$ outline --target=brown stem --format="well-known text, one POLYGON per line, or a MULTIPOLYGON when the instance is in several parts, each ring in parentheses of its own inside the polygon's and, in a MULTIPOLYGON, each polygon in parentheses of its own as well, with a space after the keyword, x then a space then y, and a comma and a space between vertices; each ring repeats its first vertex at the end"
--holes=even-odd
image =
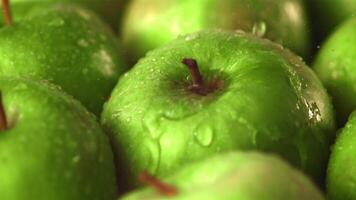
POLYGON ((195 59, 185 58, 182 61, 182 63, 186 65, 188 68, 191 74, 192 80, 192 88, 195 88, 199 90, 204 87, 204 83, 200 72, 199 69, 197 62, 195 59))
POLYGON ((6 130, 8 127, 7 121, 5 113, 4 108, 2 101, 2 96, 0 91, 0 131, 6 130))
POLYGON ((144 171, 139 176, 139 180, 143 183, 151 186, 154 188, 163 195, 168 196, 174 196, 177 194, 177 190, 175 187, 162 182, 162 181, 151 175, 148 172, 144 171))
POLYGON ((9 3, 9 0, 2 0, 2 5, 4 17, 6 25, 10 26, 12 23, 11 11, 9 3))

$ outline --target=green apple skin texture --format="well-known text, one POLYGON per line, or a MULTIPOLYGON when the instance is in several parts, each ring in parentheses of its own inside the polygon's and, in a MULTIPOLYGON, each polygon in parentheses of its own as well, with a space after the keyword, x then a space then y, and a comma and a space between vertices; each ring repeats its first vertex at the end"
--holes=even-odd
POLYGON ((336 111, 337 118, 340 125, 344 124, 352 111, 356 109, 356 88, 355 84, 356 80, 356 17, 353 17, 340 26, 323 45, 313 65, 313 67, 317 75, 318 75, 332 97, 336 111))
POLYGON ((265 37, 277 42, 293 50, 302 56, 308 55, 309 47, 309 28, 302 3, 298 0, 282 0, 278 1, 270 0, 197 0, 193 1, 189 0, 172 0, 168 1, 156 0, 133 0, 129 5, 123 20, 122 37, 125 48, 129 50, 130 56, 134 60, 143 56, 147 51, 160 46, 174 39, 178 36, 209 28, 220 28, 230 30, 241 29, 248 32, 255 31, 257 35, 265 35, 265 37))
POLYGON ((245 200, 284 200, 288 199, 293 200, 321 200, 325 199, 312 182, 304 175, 283 161, 277 156, 252 152, 243 153, 239 152, 229 152, 214 156, 204 160, 188 164, 184 166, 172 175, 164 179, 164 182, 176 187, 178 191, 177 196, 165 197, 152 188, 141 189, 123 197, 122 200, 134 200, 143 199, 147 200, 172 199, 176 200, 185 199, 197 199, 214 200, 218 199, 227 200, 234 200, 238 199, 245 200))
POLYGON ((62 87, 62 89, 72 95, 80 101, 91 111, 98 115, 101 112, 103 103, 105 102, 116 82, 125 69, 124 63, 120 53, 121 49, 115 36, 92 12, 72 5, 58 5, 51 6, 51 7, 40 12, 37 10, 33 12, 19 22, 14 22, 13 26, 0 28, 0 77, 9 76, 23 76, 38 80, 46 80, 62 87))
POLYGON ((53 86, 37 83, 22 79, 6 79, 0 78, 0 85, 5 111, 10 125, 9 129, 0 133, 0 199, 7 200, 21 200, 25 199, 32 200, 110 200, 115 199, 117 191, 113 158, 108 139, 97 122, 94 115, 90 114, 80 103, 53 86))
POLYGON ((153 174, 160 177, 173 171, 183 164, 206 157, 215 153, 233 149, 255 149, 277 153, 321 182, 325 172, 329 151, 329 145, 334 140, 335 128, 332 106, 325 90, 315 75, 298 57, 279 46, 267 40, 240 33, 212 30, 197 33, 180 38, 156 50, 152 51, 120 79, 104 109, 101 122, 111 135, 118 165, 123 171, 121 179, 125 186, 131 187, 135 184, 138 173, 143 170, 147 170, 153 174), (180 63, 184 57, 197 59, 203 78, 208 79, 220 79, 223 87, 205 97, 187 91, 187 87, 190 83, 190 75, 186 66, 180 63))
POLYGON ((113 27, 117 28, 116 27, 123 12, 123 10, 127 1, 128 0, 11 0, 11 5, 15 5, 25 3, 33 3, 37 4, 48 3, 74 3, 92 10, 102 17, 102 19, 113 27))
POLYGON ((333 147, 331 157, 329 162, 329 166, 327 176, 327 188, 328 196, 330 200, 356 200, 356 156, 355 158, 356 150, 356 113, 354 112, 350 117, 348 122, 337 137, 336 143, 333 147))

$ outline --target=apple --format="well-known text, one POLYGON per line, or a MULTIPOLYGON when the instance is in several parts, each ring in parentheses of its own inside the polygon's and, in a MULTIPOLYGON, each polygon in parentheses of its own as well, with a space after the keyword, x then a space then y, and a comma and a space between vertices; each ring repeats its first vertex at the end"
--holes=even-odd
POLYGON ((313 68, 328 90, 333 99, 337 117, 340 126, 343 126, 347 119, 350 113, 356 109, 356 75, 356 17, 353 17, 342 24, 328 39, 322 46, 320 51, 313 65, 313 68))
POLYGON ((275 155, 258 153, 258 152, 230 152, 212 156, 212 157, 185 165, 171 175, 164 179, 165 183, 158 184, 157 180, 143 174, 141 177, 142 180, 151 184, 152 188, 146 188, 138 190, 126 195, 119 199, 126 200, 132 200, 187 199, 214 200, 218 199, 265 200, 321 200, 325 199, 321 193, 313 183, 303 174, 285 162, 275 155), (162 184, 168 185, 175 188, 174 193, 168 193, 167 187, 162 187, 162 184))
POLYGON ((134 188, 137 184, 136 178, 139 172, 146 170, 159 178, 172 173, 183 164, 210 156, 215 153, 234 149, 247 150, 258 150, 277 153, 294 165, 310 175, 318 182, 322 182, 326 168, 330 145, 335 135, 335 125, 332 105, 324 88, 312 71, 296 56, 289 51, 270 41, 239 32, 228 32, 217 30, 208 30, 187 35, 148 53, 146 57, 142 59, 127 73, 121 78, 104 107, 101 122, 111 137, 117 164, 122 172, 120 177, 121 187, 134 188))
POLYGON ((125 7, 128 0, 11 0, 12 5, 16 7, 16 5, 20 5, 24 3, 25 3, 23 7, 33 4, 43 4, 52 3, 50 4, 57 3, 74 3, 84 7, 88 9, 90 9, 97 13, 102 19, 116 29, 117 26, 123 12, 124 7, 125 7))
POLYGON ((353 112, 348 121, 346 125, 341 131, 337 138, 336 143, 333 147, 328 169, 327 178, 327 188, 328 196, 330 200, 352 200, 356 199, 356 147, 356 112, 353 112))
POLYGON ((61 4, 56 4, 47 8, 34 11, 19 22, 15 22, 10 26, 5 26, 0 29, 0 77, 9 76, 18 76, 31 78, 37 80, 46 80, 62 87, 62 89, 72 95, 84 104, 88 109, 96 114, 101 112, 103 103, 106 101, 119 76, 124 72, 125 66, 120 47, 115 35, 110 31, 104 23, 97 18, 95 14, 89 11, 73 5, 61 4))
POLYGON ((147 51, 163 45, 178 36, 208 28, 220 28, 230 30, 241 29, 248 32, 252 32, 259 36, 264 36, 285 46, 293 50, 302 56, 307 56, 309 49, 309 27, 304 10, 304 6, 301 0, 282 0, 278 1, 264 0, 222 0, 218 1, 206 0, 185 1, 179 0, 166 1, 158 0, 152 0, 148 2, 147 0, 133 0, 128 6, 127 11, 123 19, 122 36, 125 49, 128 49, 128 57, 131 57, 132 62, 143 56, 147 51))
POLYGON ((95 116, 87 111, 80 103, 51 84, 34 82, 27 79, 7 78, 0 78, 1 103, 0 124, 0 200, 90 200, 111 200, 116 198, 117 190, 113 157, 108 139, 97 122, 95 116))

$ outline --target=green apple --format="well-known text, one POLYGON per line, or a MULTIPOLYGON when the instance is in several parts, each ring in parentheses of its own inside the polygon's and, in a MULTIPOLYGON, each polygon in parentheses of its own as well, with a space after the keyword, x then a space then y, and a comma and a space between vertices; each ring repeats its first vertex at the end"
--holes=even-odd
POLYGON ((253 32, 259 36, 264 36, 285 46, 293 50, 303 56, 307 56, 309 49, 309 28, 304 11, 304 6, 300 0, 282 0, 278 1, 264 0, 193 0, 172 0, 168 1, 156 0, 134 0, 128 5, 128 10, 123 20, 122 37, 125 48, 129 50, 128 55, 134 61, 141 57, 149 50, 156 48, 180 35, 189 33, 208 28, 220 28, 230 30, 241 29, 248 32, 253 32))
POLYGON ((145 169, 154 175, 160 177, 171 173, 185 163, 206 157, 218 152, 234 149, 255 149, 277 153, 302 170, 321 182, 326 168, 330 144, 333 140, 335 133, 333 109, 326 91, 312 71, 296 56, 289 51, 268 40, 237 32, 227 32, 216 30, 207 30, 182 37, 158 49, 152 51, 120 79, 104 109, 102 116, 102 123, 111 136, 118 165, 122 171, 121 175, 122 187, 134 188, 138 173, 145 169), (194 75, 191 79, 189 71, 194 75), (201 76, 200 82, 197 74, 201 76))
POLYGON ((37 10, 19 22, 14 22, 12 26, 6 26, 0 29, 0 77, 9 76, 23 76, 38 80, 45 80, 59 85, 67 92, 72 95, 84 104, 88 109, 96 114, 100 113, 102 109, 102 105, 106 100, 115 84, 119 76, 125 69, 119 45, 115 35, 91 12, 73 5, 61 4, 57 4, 45 9, 37 10))
POLYGON ((310 8, 309 7, 311 17, 313 22, 313 26, 317 31, 320 38, 318 40, 320 41, 334 29, 338 25, 344 21, 352 16, 356 16, 356 0, 305 0, 306 4, 308 4, 310 8))
POLYGON ((44 83, 40 84, 26 79, 0 78, 0 90, 2 94, 1 115, 2 119, 6 118, 7 124, 2 123, 0 134, 0 199, 6 200, 111 200, 115 198, 117 194, 113 157, 108 139, 97 122, 95 116, 91 114, 77 101, 54 86, 44 83))
POLYGON ((229 200, 237 200, 235 199, 248 200, 321 200, 325 199, 321 193, 308 178, 275 155, 263 154, 255 152, 249 152, 245 153, 237 152, 228 152, 208 158, 204 160, 188 164, 179 169, 178 171, 164 179, 166 185, 174 186, 176 189, 176 193, 172 194, 168 198, 166 193, 161 188, 155 189, 155 187, 142 189, 133 192, 120 199, 125 200, 155 200, 164 199, 181 200, 185 199, 194 200, 214 200, 218 199, 229 200))
POLYGON ((123 14, 123 10, 128 0, 10 0, 13 6, 20 5, 24 3, 28 5, 27 3, 35 4, 52 3, 74 3, 84 7, 92 10, 96 12, 103 20, 109 24, 114 28, 116 28, 122 14, 123 14))
POLYGON ((355 86, 356 78, 356 16, 347 21, 337 29, 323 45, 314 63, 313 67, 316 73, 327 88, 333 99, 336 111, 337 118, 340 125, 343 125, 352 111, 356 109, 356 84, 355 86))
POLYGON ((336 143, 333 147, 327 175, 327 189, 328 195, 330 200, 356 200, 356 144, 356 111, 350 117, 346 125, 341 131, 337 138, 336 143))

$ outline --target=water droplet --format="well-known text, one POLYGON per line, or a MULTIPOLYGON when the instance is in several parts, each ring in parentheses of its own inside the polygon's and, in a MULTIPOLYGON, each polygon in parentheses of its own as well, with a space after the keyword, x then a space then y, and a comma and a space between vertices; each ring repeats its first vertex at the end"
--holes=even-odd
POLYGON ((135 155, 130 155, 133 156, 139 155, 140 159, 145 161, 139 166, 143 169, 141 170, 146 170, 154 174, 158 169, 160 164, 161 154, 161 147, 158 141, 150 140, 151 139, 147 139, 140 142, 142 143, 141 146, 143 148, 139 148, 138 151, 135 152, 135 155))
POLYGON ((87 47, 89 45, 87 41, 85 39, 82 39, 78 40, 77 44, 82 47, 87 47))
POLYGON ((72 159, 73 163, 78 163, 80 160, 80 156, 78 155, 74 156, 72 159))
POLYGON ((14 89, 15 90, 26 90, 27 89, 27 85, 23 83, 20 83, 16 85, 14 89))
POLYGON ((246 34, 245 31, 238 29, 239 30, 235 30, 235 34, 239 35, 243 35, 246 34))
POLYGON ((267 30, 267 27, 265 22, 261 21, 262 22, 257 22, 253 25, 252 32, 252 33, 258 37, 263 37, 265 34, 267 30))
POLYGON ((100 49, 99 51, 93 54, 94 59, 97 63, 98 62, 95 66, 99 67, 97 69, 107 76, 110 76, 114 74, 115 72, 115 65, 113 59, 112 61, 112 57, 106 49, 100 49))
POLYGON ((107 38, 104 34, 100 34, 99 36, 102 41, 106 41, 107 39, 107 38))
POLYGON ((56 18, 54 19, 49 22, 49 26, 53 26, 58 27, 62 26, 66 23, 65 22, 62 18, 56 18))
POLYGON ((197 33, 192 33, 194 34, 190 34, 185 37, 185 40, 188 41, 189 41, 199 38, 199 34, 197 33))
POLYGON ((321 114, 320 110, 317 105, 316 102, 311 102, 313 103, 307 103, 308 113, 308 115, 309 119, 313 121, 314 122, 319 122, 321 119, 321 114))
POLYGON ((303 169, 307 168, 306 167, 306 165, 308 161, 308 151, 305 147, 305 144, 301 142, 298 142, 297 145, 298 152, 299 154, 300 164, 303 169))
POLYGON ((163 119, 164 120, 166 119, 161 115, 156 112, 152 111, 153 112, 147 111, 144 117, 144 124, 152 140, 157 140, 166 132, 166 128, 163 123, 163 119))
POLYGON ((214 131, 210 124, 205 124, 204 122, 204 125, 197 126, 193 133, 194 137, 199 144, 204 147, 206 147, 210 146, 213 141, 214 135, 214 131))
POLYGON ((88 73, 88 69, 86 68, 85 67, 82 71, 82 74, 85 75, 88 73))
POLYGON ((299 110, 300 108, 299 104, 296 104, 296 109, 299 110))
POLYGON ((258 144, 257 143, 257 136, 258 132, 256 128, 245 119, 243 118, 238 118, 238 122, 246 127, 249 132, 251 136, 253 146, 254 145, 258 144))
POLYGON ((78 9, 77 12, 84 20, 89 20, 91 18, 90 13, 89 13, 84 10, 78 9))

